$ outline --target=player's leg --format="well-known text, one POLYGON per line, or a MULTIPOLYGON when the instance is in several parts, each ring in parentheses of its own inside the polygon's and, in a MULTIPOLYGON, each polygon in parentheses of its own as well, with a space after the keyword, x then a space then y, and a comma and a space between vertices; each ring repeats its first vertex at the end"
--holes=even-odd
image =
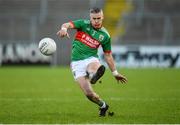
POLYGON ((78 82, 80 87, 88 99, 93 102, 97 104, 98 105, 99 105, 100 112, 99 114, 100 116, 104 116, 106 115, 106 111, 107 111, 109 107, 105 102, 105 101, 102 100, 93 90, 91 85, 89 81, 90 80, 85 77, 79 77, 78 79, 77 77, 77 82, 78 82))
MULTIPOLYGON (((97 62, 100 61, 96 58, 91 58, 89 59, 77 61, 71 63, 71 67, 74 78, 79 84, 80 88, 81 88, 88 99, 93 102, 100 106, 100 116, 105 116, 107 110, 109 106, 101 99, 100 98, 93 90, 88 78, 86 77, 87 73, 86 73, 88 65, 89 64, 93 62, 97 62)), ((90 71, 95 73, 98 68, 99 65, 100 67, 100 63, 97 64, 93 66, 94 65, 90 65, 94 67, 90 68, 90 71)))
POLYGON ((87 72, 88 72, 91 84, 95 84, 103 75, 105 71, 105 67, 102 65, 101 65, 99 61, 95 61, 90 63, 89 63, 87 67, 87 72))
MULTIPOLYGON (((84 60, 86 61, 80 61, 72 62, 71 64, 71 68, 73 73, 74 79, 78 82, 80 87, 88 98, 90 100, 94 102, 100 106, 104 105, 103 104, 103 100, 102 102, 101 100, 97 94, 93 91, 90 82, 89 84, 89 79, 87 79, 86 74, 87 76, 86 71, 88 63, 89 60, 84 60)), ((94 70, 95 72, 96 68, 95 66, 93 70, 92 68, 92 72, 94 70)))

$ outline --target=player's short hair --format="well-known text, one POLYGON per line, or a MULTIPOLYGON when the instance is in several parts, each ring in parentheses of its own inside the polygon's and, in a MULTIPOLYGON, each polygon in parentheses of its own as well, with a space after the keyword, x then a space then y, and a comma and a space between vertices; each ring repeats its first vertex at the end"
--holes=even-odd
POLYGON ((98 13, 102 11, 103 10, 97 7, 94 7, 90 9, 90 13, 98 13))

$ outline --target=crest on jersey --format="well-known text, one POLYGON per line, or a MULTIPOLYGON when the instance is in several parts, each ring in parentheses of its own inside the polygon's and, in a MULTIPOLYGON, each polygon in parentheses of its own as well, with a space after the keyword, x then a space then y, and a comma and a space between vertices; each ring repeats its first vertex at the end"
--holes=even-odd
POLYGON ((83 33, 82 38, 85 38, 87 36, 84 34, 83 33))
POLYGON ((104 40, 104 36, 100 34, 99 36, 99 40, 102 41, 104 40))

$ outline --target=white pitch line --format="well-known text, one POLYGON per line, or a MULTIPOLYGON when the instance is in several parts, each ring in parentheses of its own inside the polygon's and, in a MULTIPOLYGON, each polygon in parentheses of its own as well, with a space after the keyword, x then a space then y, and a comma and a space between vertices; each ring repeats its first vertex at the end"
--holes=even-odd
MULTIPOLYGON (((68 99, 52 98, 0 98, 0 101, 49 101, 64 102, 76 101, 80 101, 84 100, 84 98, 80 99, 74 99, 72 100, 68 99)), ((119 101, 179 101, 180 99, 180 98, 140 98, 126 97, 128 98, 122 97, 124 98, 118 97, 112 97, 108 99, 106 97, 106 100, 119 101)))

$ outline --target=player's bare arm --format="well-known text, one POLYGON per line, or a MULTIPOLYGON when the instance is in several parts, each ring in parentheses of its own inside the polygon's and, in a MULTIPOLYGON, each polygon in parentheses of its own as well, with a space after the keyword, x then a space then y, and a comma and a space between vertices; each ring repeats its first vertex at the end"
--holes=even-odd
POLYGON ((122 83, 126 83, 127 82, 127 78, 121 74, 117 71, 115 65, 114 60, 111 53, 106 53, 104 54, 105 58, 105 59, 113 75, 118 82, 120 81, 122 83))
POLYGON ((61 36, 59 37, 63 37, 67 36, 69 39, 70 37, 67 31, 67 30, 71 28, 74 28, 74 25, 71 23, 69 22, 67 23, 62 24, 61 28, 57 33, 57 35, 61 36))

